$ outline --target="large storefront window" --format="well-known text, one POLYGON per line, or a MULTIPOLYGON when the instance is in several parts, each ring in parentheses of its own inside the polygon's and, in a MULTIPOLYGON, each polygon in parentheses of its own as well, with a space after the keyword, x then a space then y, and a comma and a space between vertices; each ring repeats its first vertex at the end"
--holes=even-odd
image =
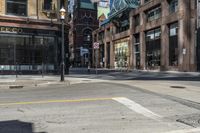
POLYGON ((23 16, 27 16, 27 0, 6 0, 7 9, 6 13, 7 11, 7 14, 12 15, 23 16))
POLYGON ((115 43, 115 68, 127 68, 129 64, 129 54, 128 41, 126 40, 122 40, 115 43))
POLYGON ((169 26, 170 31, 169 34, 169 65, 172 66, 178 66, 178 23, 174 23, 170 25, 169 26))
POLYGON ((161 32, 160 28, 156 29, 155 29, 147 32, 146 35, 146 63, 147 69, 157 69, 160 65, 161 46, 161 42, 160 38, 161 36, 161 32))
POLYGON ((1 41, 0 48, 0 70, 15 71, 13 70, 24 71, 38 71, 42 69, 49 71, 51 71, 55 70, 55 66, 57 61, 56 51, 57 49, 55 41, 55 37, 42 36, 20 35, 5 34, 1 34, 0 37, 0 43, 1 41))

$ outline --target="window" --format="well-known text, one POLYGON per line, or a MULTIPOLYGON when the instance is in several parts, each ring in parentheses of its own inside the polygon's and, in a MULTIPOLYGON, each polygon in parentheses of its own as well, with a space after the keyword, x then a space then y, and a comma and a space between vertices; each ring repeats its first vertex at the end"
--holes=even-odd
POLYGON ((135 66, 136 64, 136 69, 139 69, 140 67, 140 36, 141 35, 138 34, 134 35, 135 40, 134 43, 135 53, 134 51, 135 55, 135 64, 136 62, 135 66))
POLYGON ((44 6, 43 4, 44 10, 52 10, 53 9, 52 4, 52 0, 44 0, 44 4, 43 2, 44 6))
POLYGON ((150 1, 151 0, 144 0, 144 3, 146 3, 150 1))
POLYGON ((91 31, 87 29, 87 31, 86 29, 83 33, 84 37, 83 38, 85 42, 91 42, 92 40, 92 35, 91 31))
POLYGON ((156 69, 160 66, 161 46, 161 39, 160 41, 161 34, 161 30, 162 29, 159 28, 151 30, 146 33, 146 65, 148 69, 156 69))
POLYGON ((135 18, 135 27, 140 25, 140 15, 136 15, 135 18))
POLYGON ((159 19, 161 16, 161 7, 156 7, 158 8, 155 8, 151 10, 150 9, 147 13, 147 19, 148 21, 152 21, 156 19, 159 19))
POLYGON ((98 38, 99 40, 103 40, 104 38, 104 31, 102 31, 101 33, 100 31, 98 38))
POLYGON ((169 12, 172 13, 176 12, 178 9, 178 0, 170 0, 169 3, 169 12))
POLYGON ((57 50, 55 44, 55 38, 50 36, 48 37, 38 36, 20 35, 16 35, 2 34, 0 37, 0 43, 1 41, 0 50, 0 64, 3 68, 1 69, 6 70, 13 70, 17 69, 22 71, 25 70, 41 70, 41 65, 42 63, 46 64, 47 68, 45 69, 50 70, 54 70, 54 63, 55 65, 57 61, 56 52, 57 50), (17 68, 14 66, 17 65, 17 68))
POLYGON ((172 23, 174 24, 170 24, 169 27, 170 31, 169 36, 169 65, 172 66, 178 66, 178 23, 172 23))
POLYGON ((6 13, 10 15, 25 16, 27 16, 27 0, 8 0, 6 1, 7 9, 6 13))

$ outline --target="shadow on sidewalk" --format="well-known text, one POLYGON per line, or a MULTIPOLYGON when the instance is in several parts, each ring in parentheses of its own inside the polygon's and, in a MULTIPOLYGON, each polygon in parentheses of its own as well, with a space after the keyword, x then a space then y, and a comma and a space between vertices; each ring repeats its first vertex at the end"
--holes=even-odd
POLYGON ((133 72, 117 72, 99 73, 98 75, 92 74, 81 74, 75 73, 77 74, 71 74, 70 76, 74 77, 73 76, 81 78, 85 78, 94 79, 94 78, 99 79, 118 80, 160 80, 177 81, 200 81, 200 74, 196 73, 197 74, 185 73, 178 73, 160 72, 147 72, 135 71, 133 72))
MULTIPOLYGON (((16 120, 13 120, 9 121, 0 121, 0 133, 37 133, 33 131, 34 129, 34 125, 33 123, 23 122, 16 120)), ((39 133, 47 133, 45 132, 36 132, 39 133)))

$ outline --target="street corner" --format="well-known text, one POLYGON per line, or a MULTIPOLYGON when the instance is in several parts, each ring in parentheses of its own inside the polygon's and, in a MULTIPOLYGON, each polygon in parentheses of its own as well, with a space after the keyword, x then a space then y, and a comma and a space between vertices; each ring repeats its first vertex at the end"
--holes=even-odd
POLYGON ((36 82, 35 87, 39 86, 38 87, 46 86, 57 85, 61 85, 70 86, 71 85, 71 81, 67 80, 63 81, 56 80, 58 81, 49 81, 37 83, 36 82))

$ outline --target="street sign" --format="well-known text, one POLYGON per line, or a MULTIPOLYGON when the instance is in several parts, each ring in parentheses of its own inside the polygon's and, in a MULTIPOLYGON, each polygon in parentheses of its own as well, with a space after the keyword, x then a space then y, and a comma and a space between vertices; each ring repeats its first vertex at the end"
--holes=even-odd
POLYGON ((80 55, 83 56, 84 54, 88 54, 89 52, 89 50, 85 48, 81 47, 80 50, 80 55))
POLYGON ((99 43, 98 42, 94 42, 93 47, 93 49, 99 49, 99 43))

